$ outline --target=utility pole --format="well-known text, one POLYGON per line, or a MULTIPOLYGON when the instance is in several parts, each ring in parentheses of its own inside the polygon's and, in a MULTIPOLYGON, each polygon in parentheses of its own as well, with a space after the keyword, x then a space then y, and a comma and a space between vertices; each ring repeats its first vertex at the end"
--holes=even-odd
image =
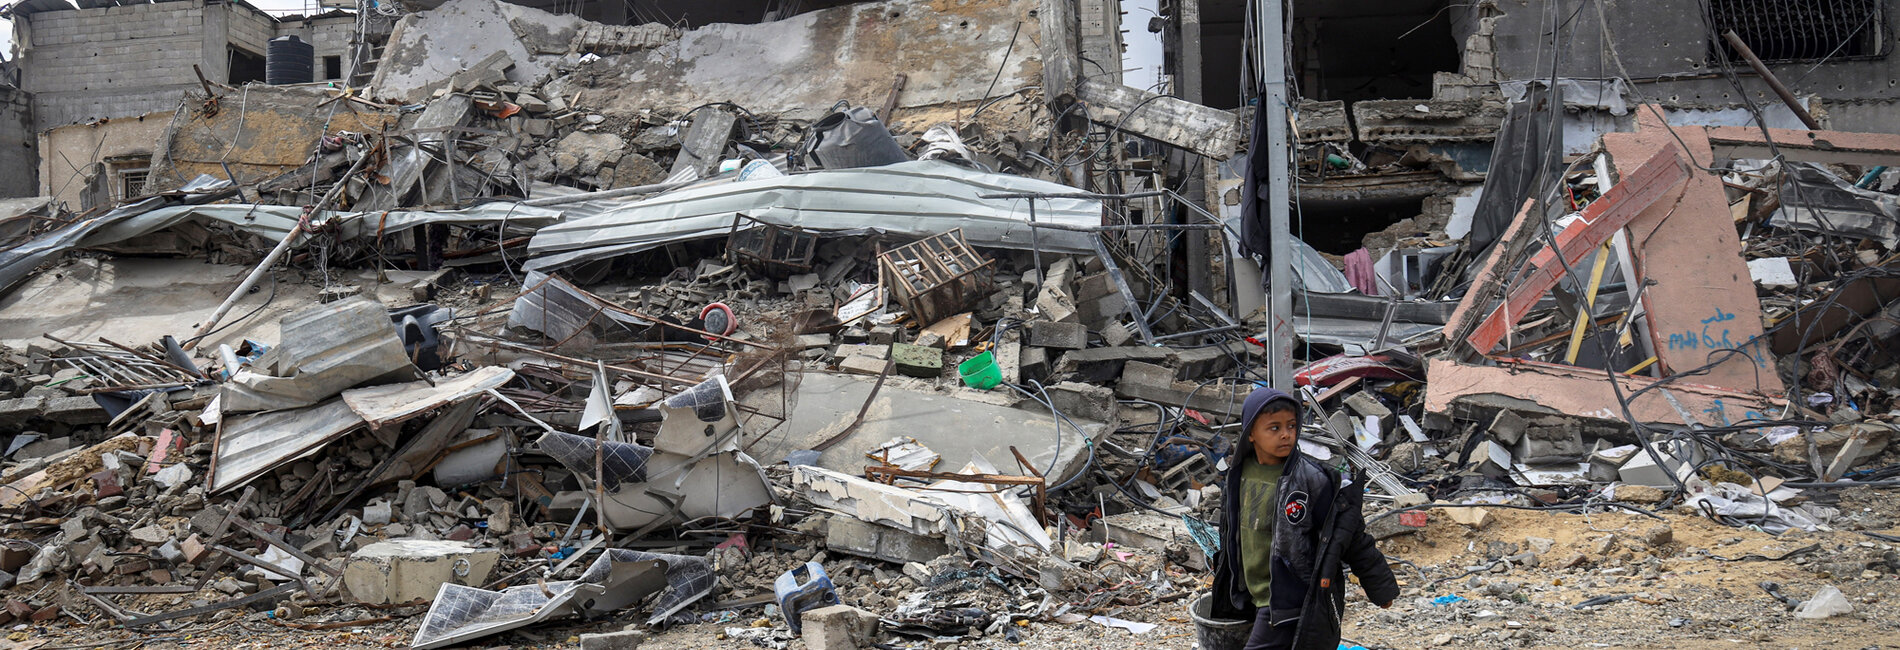
POLYGON ((1289 104, 1286 75, 1284 9, 1282 0, 1253 0, 1255 15, 1255 58, 1260 101, 1265 103, 1261 114, 1266 121, 1267 142, 1251 145, 1268 147, 1268 181, 1267 202, 1271 240, 1268 279, 1269 340, 1267 344, 1269 375, 1273 388, 1293 391, 1292 347, 1296 332, 1293 326, 1293 300, 1292 252, 1289 208, 1290 192, 1290 145, 1288 135, 1287 108, 1289 104))

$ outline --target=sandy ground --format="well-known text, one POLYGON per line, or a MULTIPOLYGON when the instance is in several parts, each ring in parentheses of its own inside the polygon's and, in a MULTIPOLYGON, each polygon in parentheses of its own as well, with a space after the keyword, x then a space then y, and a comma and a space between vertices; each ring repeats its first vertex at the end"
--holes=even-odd
MULTIPOLYGON (((1427 530, 1381 543, 1386 553, 1409 564, 1395 564, 1405 594, 1391 610, 1379 610, 1352 590, 1344 627, 1347 640, 1371 648, 1466 647, 1577 648, 1900 648, 1900 579, 1888 570, 1839 575, 1893 548, 1861 534, 1843 531, 1773 535, 1678 514, 1664 515, 1673 539, 1657 547, 1644 542, 1661 522, 1636 514, 1573 515, 1491 509, 1491 522, 1476 531, 1434 512, 1427 530), (1803 600, 1825 585, 1837 585, 1853 603, 1854 612, 1823 620, 1797 619, 1757 585, 1764 580, 1779 583, 1784 594, 1803 600), (1531 537, 1553 540, 1537 566, 1463 573, 1489 564, 1488 553, 1532 549, 1531 537), (1572 608, 1586 599, 1607 595, 1628 595, 1632 598, 1585 610, 1572 608), (1817 543, 1821 548, 1781 561, 1749 559, 1751 553, 1773 558, 1817 543), (1466 600, 1450 605, 1433 605, 1430 599, 1454 595, 1466 600)), ((420 623, 420 609, 375 611, 358 608, 327 608, 294 622, 304 624, 391 616, 391 620, 353 628, 309 631, 283 627, 264 613, 226 614, 214 620, 183 625, 175 632, 140 636, 118 629, 89 605, 77 604, 74 611, 95 623, 83 626, 69 616, 50 624, 12 626, 0 649, 129 648, 142 639, 144 648, 404 648, 420 623)), ((884 638, 912 648, 1194 648, 1196 639, 1182 599, 1113 611, 1116 617, 1159 625, 1141 636, 1091 623, 1032 622, 1020 627, 1021 645, 999 638, 968 638, 956 643, 884 638)), ((658 650, 761 647, 745 639, 719 637, 727 627, 747 627, 763 617, 755 609, 659 632, 640 647, 658 650)), ((578 647, 578 634, 618 630, 638 620, 632 612, 616 619, 558 624, 490 637, 464 647, 578 647)), ((130 604, 150 612, 184 607, 185 598, 148 595, 130 604)), ((847 603, 866 595, 845 591, 847 603)), ((792 640, 790 649, 804 648, 803 640, 792 640)))

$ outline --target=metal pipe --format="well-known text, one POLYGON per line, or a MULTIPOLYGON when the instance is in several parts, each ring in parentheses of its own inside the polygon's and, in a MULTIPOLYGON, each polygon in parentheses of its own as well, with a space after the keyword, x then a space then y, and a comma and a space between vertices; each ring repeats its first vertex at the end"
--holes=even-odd
POLYGON ((1221 224, 1207 223, 1190 224, 1164 223, 1088 226, 1077 226, 1057 223, 1035 222, 1029 222, 1029 227, 1036 229, 1050 229, 1077 232, 1109 232, 1163 230, 1219 230, 1224 228, 1221 224))
MULTIPOLYGON (((305 219, 300 219, 297 225, 293 227, 277 245, 254 269, 199 328, 192 338, 182 346, 186 349, 190 349, 211 332, 222 318, 227 315, 240 299, 247 294, 304 231, 305 219)), ((324 209, 340 195, 352 177, 362 170, 372 156, 366 154, 360 157, 321 200, 308 208, 307 214, 312 217, 324 209)))
MULTIPOLYGON (((1267 270, 1269 315, 1268 360, 1270 384, 1283 390, 1293 390, 1292 342, 1296 336, 1293 326, 1293 273, 1289 200, 1291 196, 1290 153, 1287 116, 1288 98, 1284 9, 1281 0, 1255 0, 1257 42, 1261 89, 1260 98, 1268 142, 1250 145, 1268 147, 1268 199, 1270 250, 1267 270)), ((1245 186, 1241 191, 1256 191, 1245 186)))
POLYGON ((1791 91, 1768 69, 1764 63, 1734 31, 1731 30, 1723 34, 1723 38, 1736 52, 1740 54, 1769 87, 1773 90, 1790 110, 1811 130, 1821 130, 1819 124, 1798 101, 1791 91))

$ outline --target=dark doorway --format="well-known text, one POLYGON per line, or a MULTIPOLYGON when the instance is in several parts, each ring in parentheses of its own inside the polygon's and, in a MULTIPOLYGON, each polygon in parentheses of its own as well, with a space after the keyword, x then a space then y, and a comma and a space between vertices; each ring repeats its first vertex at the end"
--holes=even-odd
POLYGON ((1316 0, 1298 0, 1294 3, 1291 64, 1303 98, 1322 100, 1405 99, 1430 98, 1433 93, 1432 79, 1435 72, 1455 72, 1460 69, 1459 48, 1452 34, 1448 0, 1378 0, 1370 2, 1339 3, 1316 0))
POLYGON ((341 79, 343 75, 342 70, 342 56, 325 56, 323 59, 323 80, 334 80, 341 79))
POLYGON ((228 48, 229 59, 228 63, 229 69, 227 84, 235 86, 250 82, 264 82, 266 77, 266 69, 265 58, 260 54, 256 54, 234 47, 228 48))
POLYGON ((1384 230, 1402 220, 1420 215, 1423 210, 1423 197, 1413 198, 1339 200, 1321 200, 1307 199, 1300 202, 1294 225, 1295 234, 1317 251, 1333 255, 1344 255, 1361 248, 1366 235, 1384 230))

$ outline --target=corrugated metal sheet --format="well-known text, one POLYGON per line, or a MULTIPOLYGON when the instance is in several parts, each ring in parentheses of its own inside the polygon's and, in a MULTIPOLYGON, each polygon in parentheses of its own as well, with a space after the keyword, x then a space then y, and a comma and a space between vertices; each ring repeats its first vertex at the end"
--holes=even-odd
POLYGON ((242 372, 222 386, 220 399, 223 413, 237 413, 305 407, 334 396, 346 389, 374 381, 398 381, 416 376, 386 309, 380 303, 359 295, 348 299, 299 311, 281 320, 282 341, 261 359, 252 372, 242 372))
POLYGON ((221 431, 215 464, 209 483, 212 493, 218 493, 237 487, 274 468, 316 451, 363 423, 363 419, 338 398, 316 406, 251 415, 228 416, 221 431))
POLYGON ((151 197, 118 208, 101 215, 77 221, 56 230, 44 233, 36 238, 0 252, 0 291, 7 289, 26 277, 31 271, 50 258, 72 248, 78 243, 114 221, 151 210, 166 203, 165 198, 151 197))
MULTIPOLYGON (((734 215, 741 213, 767 223, 825 231, 875 230, 922 237, 961 227, 969 241, 978 245, 1025 249, 1032 246, 1028 199, 982 199, 983 195, 1025 193, 1074 193, 1075 188, 1030 178, 977 171, 940 161, 915 161, 879 167, 821 171, 692 187, 635 202, 585 218, 575 218, 541 229, 530 242, 530 269, 544 269, 635 252, 672 242, 723 235, 731 230, 734 215)), ((1101 202, 1087 199, 1039 199, 1035 206, 1037 221, 1076 226, 1095 226, 1101 223, 1101 202)), ((1081 253, 1093 251, 1088 233, 1043 230, 1035 239, 1044 250, 1081 253)))
POLYGON ((382 427, 445 404, 452 403, 503 385, 514 377, 514 372, 506 367, 487 366, 452 378, 437 380, 434 385, 424 381, 387 385, 344 391, 342 398, 356 414, 375 427, 382 427))
MULTIPOLYGON (((125 241, 190 221, 224 223, 271 241, 281 240, 297 225, 300 207, 235 204, 205 205, 166 205, 175 201, 155 196, 124 205, 104 214, 79 221, 0 252, 0 291, 12 286, 50 257, 74 248, 97 247, 125 241)), ((319 223, 335 230, 339 238, 348 239, 392 233, 427 224, 482 224, 507 223, 511 232, 525 233, 562 220, 562 210, 503 202, 494 202, 455 211, 321 212, 319 223)), ((224 186, 194 182, 183 190, 215 192, 224 186)))
POLYGON ((517 298, 508 318, 508 327, 522 327, 538 331, 556 340, 565 340, 582 330, 597 324, 605 328, 617 325, 629 332, 643 330, 654 323, 625 314, 625 310, 579 288, 559 277, 531 271, 524 282, 530 289, 517 298))
MULTIPOLYGON (((221 222, 271 241, 281 240, 297 223, 302 208, 295 206, 221 204, 217 205, 182 205, 151 210, 114 220, 84 238, 82 246, 101 246, 126 240, 189 221, 221 222)), ((533 230, 562 220, 561 210, 502 202, 492 202, 461 210, 447 211, 427 211, 405 210, 358 212, 322 212, 318 224, 335 230, 339 238, 348 239, 392 233, 427 224, 488 224, 506 221, 512 229, 533 230)))

